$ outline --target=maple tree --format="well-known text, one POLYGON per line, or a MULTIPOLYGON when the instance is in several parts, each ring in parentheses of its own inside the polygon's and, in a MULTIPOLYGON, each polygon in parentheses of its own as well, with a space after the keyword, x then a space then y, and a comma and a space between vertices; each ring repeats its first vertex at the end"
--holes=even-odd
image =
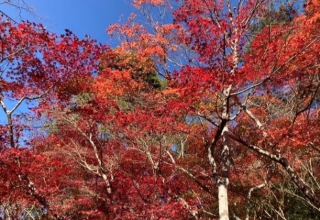
POLYGON ((146 0, 134 0, 133 4, 144 17, 142 26, 139 15, 132 15, 127 23, 111 25, 107 33, 120 38, 120 45, 113 49, 89 39, 81 40, 68 30, 61 37, 49 32, 41 25, 27 22, 15 25, 7 21, 0 21, 2 74, 0 80, 1 95, 0 100, 8 122, 0 127, 1 152, 0 157, 0 215, 7 219, 208 219, 248 219, 259 217, 264 219, 312 217, 320 212, 319 161, 319 42, 320 0, 312 0, 306 3, 304 10, 284 9, 282 5, 270 11, 271 1, 258 0, 228 1, 186 0, 182 1, 146 0), (27 113, 17 111, 24 106, 30 107, 27 113))
POLYGON ((46 160, 45 156, 32 151, 31 139, 32 135, 39 132, 38 128, 41 124, 43 111, 55 100, 59 99, 60 105, 68 97, 72 95, 70 88, 67 95, 62 92, 65 81, 69 81, 75 75, 82 77, 94 74, 95 68, 104 49, 91 41, 79 39, 68 30, 65 35, 59 37, 47 31, 42 25, 26 22, 16 25, 9 21, 1 21, 1 77, 0 81, 1 89, 0 103, 7 120, 7 124, 1 127, 2 144, 1 149, 3 184, 1 184, 2 191, 1 198, 2 209, 9 219, 18 216, 30 206, 30 201, 36 202, 35 209, 40 206, 49 212, 50 206, 44 194, 50 193, 50 186, 45 192, 40 189, 44 183, 36 180, 44 181, 48 173, 38 167, 36 162, 43 165, 46 160), (22 105, 27 105, 33 112, 18 112, 22 105))
MULTIPOLYGON (((311 0, 306 7, 306 13, 291 19, 285 23, 270 23, 252 36, 252 27, 263 16, 270 16, 271 13, 266 13, 268 1, 241 1, 237 4, 227 1, 203 1, 189 0, 177 5, 172 1, 134 1, 135 6, 139 9, 149 22, 150 27, 144 27, 131 18, 127 24, 110 26, 109 32, 125 40, 121 46, 127 50, 133 50, 139 53, 152 55, 157 62, 163 76, 172 79, 169 86, 179 99, 169 101, 169 112, 176 111, 190 118, 197 118, 208 129, 200 136, 203 140, 202 147, 206 148, 214 179, 218 188, 220 219, 229 219, 227 192, 230 180, 235 181, 232 175, 242 175, 236 172, 237 165, 232 163, 238 157, 236 148, 246 147, 251 153, 252 160, 266 165, 260 166, 266 177, 261 180, 261 184, 250 183, 247 197, 249 204, 252 192, 270 186, 270 180, 276 181, 267 165, 271 163, 272 167, 283 166, 282 174, 288 176, 304 196, 309 204, 318 210, 319 204, 317 188, 310 188, 298 171, 300 166, 297 162, 297 158, 301 158, 300 149, 310 150, 309 159, 313 158, 317 161, 317 156, 313 156, 314 143, 317 139, 315 134, 305 138, 305 132, 313 133, 313 129, 305 124, 317 119, 318 85, 317 80, 318 64, 312 57, 318 58, 319 38, 319 21, 316 9, 319 3, 311 0), (152 13, 165 10, 173 10, 173 24, 168 24, 165 19, 156 22, 152 18, 152 13), (178 70, 172 72, 168 65, 175 65, 178 70)), ((311 175, 319 173, 314 170, 311 175)))
MULTIPOLYGON (((159 88, 162 80, 155 78, 153 61, 142 57, 138 60, 131 54, 126 53, 120 54, 116 50, 107 52, 102 56, 98 75, 87 81, 87 90, 82 90, 74 97, 75 103, 50 110, 54 121, 48 142, 55 147, 55 154, 63 154, 72 161, 86 179, 80 175, 74 183, 83 185, 77 187, 77 201, 70 197, 70 202, 78 205, 79 211, 76 206, 62 207, 66 211, 63 216, 67 216, 71 212, 83 217, 88 216, 92 218, 133 218, 158 216, 183 218, 194 214, 194 210, 197 210, 193 191, 190 191, 188 181, 182 182, 180 175, 176 174, 175 161, 170 153, 172 144, 173 132, 169 132, 168 124, 181 127, 180 123, 173 123, 174 118, 169 116, 161 117, 162 110, 156 109, 157 101, 157 95, 163 91, 159 88), (141 68, 139 63, 146 64, 141 68)), ((47 140, 40 140, 37 148, 41 148, 47 140)))

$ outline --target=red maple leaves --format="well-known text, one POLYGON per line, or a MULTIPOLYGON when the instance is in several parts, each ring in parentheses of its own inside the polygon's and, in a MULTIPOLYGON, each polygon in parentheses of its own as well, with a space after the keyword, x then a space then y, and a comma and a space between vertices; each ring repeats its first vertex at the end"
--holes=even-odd
POLYGON ((109 31, 119 36, 123 41, 115 50, 91 40, 81 40, 69 30, 61 36, 50 33, 41 25, 26 22, 16 25, 2 21, 0 25, 1 56, 0 101, 8 122, 0 127, 1 154, 0 159, 0 211, 13 218, 29 215, 57 218, 126 219, 155 218, 159 219, 216 218, 220 208, 220 218, 227 217, 228 205, 236 217, 248 218, 253 214, 266 218, 273 215, 284 218, 288 213, 283 214, 286 192, 294 185, 304 197, 305 203, 318 208, 316 177, 319 173, 319 169, 306 161, 317 161, 319 120, 318 114, 319 90, 320 86, 318 78, 319 68, 319 2, 315 0, 306 4, 306 12, 300 15, 295 11, 289 19, 281 19, 284 11, 268 12, 265 1, 245 1, 234 8, 227 2, 188 0, 179 5, 166 1, 133 1, 146 16, 149 26, 140 25, 133 16, 127 23, 110 27, 109 31), (169 22, 154 22, 147 14, 155 7, 162 10, 174 11, 169 22), (216 194, 226 196, 227 189, 230 203, 216 199, 216 194), (18 111, 24 104, 29 106, 30 115, 18 111), (270 20, 269 14, 277 15, 277 22, 270 20))

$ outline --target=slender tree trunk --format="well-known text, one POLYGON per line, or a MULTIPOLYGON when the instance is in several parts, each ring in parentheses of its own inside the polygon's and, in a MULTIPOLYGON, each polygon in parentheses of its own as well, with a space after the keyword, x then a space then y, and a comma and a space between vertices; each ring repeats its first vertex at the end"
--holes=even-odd
POLYGON ((220 183, 218 187, 218 192, 219 210, 219 219, 222 220, 229 220, 228 202, 227 188, 227 184, 221 183, 220 183))
POLYGON ((219 126, 216 134, 209 147, 207 147, 208 151, 208 156, 209 162, 212 166, 213 174, 218 190, 219 215, 219 220, 229 220, 228 199, 228 190, 230 171, 230 158, 229 133, 228 123, 229 119, 229 97, 232 86, 231 85, 226 88, 223 91, 221 99, 222 107, 222 112, 221 116, 222 120, 219 126), (218 172, 217 165, 215 161, 214 154, 214 150, 216 146, 217 142, 222 136, 222 141, 223 147, 220 155, 221 161, 220 165, 221 169, 221 172, 218 172))
POLYGON ((7 114, 8 127, 10 146, 12 149, 15 148, 14 138, 13 125, 11 114, 7 114))
POLYGON ((221 173, 217 180, 218 192, 219 212, 219 214, 220 220, 229 220, 228 201, 228 191, 227 189, 229 184, 230 168, 230 163, 229 142, 229 130, 227 125, 223 128, 222 132, 222 136, 223 148, 221 154, 221 173))

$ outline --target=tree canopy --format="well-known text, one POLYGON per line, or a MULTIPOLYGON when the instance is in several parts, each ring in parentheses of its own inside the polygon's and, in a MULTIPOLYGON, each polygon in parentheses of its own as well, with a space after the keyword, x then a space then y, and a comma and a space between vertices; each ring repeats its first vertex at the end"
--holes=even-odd
POLYGON ((65 34, 59 36, 46 30, 42 25, 29 22, 16 23, 9 20, 0 20, 0 49, 1 53, 0 102, 8 123, 0 125, 0 218, 9 219, 254 219, 319 219, 320 213, 320 121, 319 110, 320 90, 319 70, 320 48, 320 0, 310 0, 303 5, 298 2, 277 2, 266 0, 215 1, 201 0, 133 0, 138 13, 129 17, 127 22, 110 25, 107 32, 120 43, 114 49, 88 38, 81 39, 67 29, 65 34), (18 111, 23 105, 28 107, 28 113, 18 111))

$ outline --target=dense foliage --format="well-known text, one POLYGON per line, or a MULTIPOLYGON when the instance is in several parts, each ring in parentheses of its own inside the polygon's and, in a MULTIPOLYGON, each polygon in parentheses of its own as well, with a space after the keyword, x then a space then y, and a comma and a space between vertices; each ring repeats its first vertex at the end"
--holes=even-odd
POLYGON ((311 0, 304 5, 291 3, 283 4, 265 0, 216 1, 202 0, 134 0, 133 4, 140 14, 131 16, 126 23, 110 25, 107 32, 121 41, 116 49, 89 39, 80 39, 69 30, 61 36, 48 32, 42 25, 26 22, 18 24, 0 19, 0 49, 1 53, 0 102, 8 123, 0 126, 0 218, 9 219, 238 219, 319 219, 320 213, 320 118, 319 114, 320 82, 319 78, 320 48, 320 0, 311 0), (27 112, 17 110, 27 108, 27 112))

